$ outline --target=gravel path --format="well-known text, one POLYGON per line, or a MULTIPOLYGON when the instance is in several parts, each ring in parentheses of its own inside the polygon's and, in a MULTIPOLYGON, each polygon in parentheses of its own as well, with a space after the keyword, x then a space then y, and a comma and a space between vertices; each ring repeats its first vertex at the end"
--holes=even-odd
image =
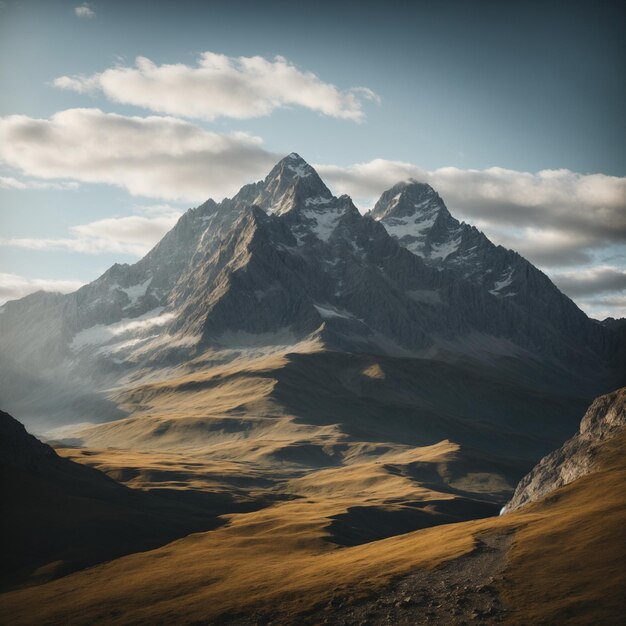
POLYGON ((460 626, 466 624, 478 625, 499 623, 503 620, 506 612, 500 600, 495 584, 503 572, 512 535, 500 534, 479 537, 475 548, 471 553, 431 570, 418 570, 396 581, 379 593, 356 604, 344 604, 341 597, 336 597, 323 609, 302 619, 301 624, 321 624, 375 626, 384 624, 397 626, 431 624, 442 624, 460 626))
POLYGON ((316 626, 324 624, 335 626, 418 626, 422 625, 439 626, 476 626, 498 624, 504 620, 506 613, 498 594, 496 584, 501 580, 513 534, 478 536, 475 549, 470 553, 431 570, 417 570, 394 581, 385 588, 368 597, 355 602, 341 595, 335 595, 326 606, 316 608, 292 621, 285 620, 280 614, 239 616, 231 620, 226 617, 219 624, 243 626, 316 626))

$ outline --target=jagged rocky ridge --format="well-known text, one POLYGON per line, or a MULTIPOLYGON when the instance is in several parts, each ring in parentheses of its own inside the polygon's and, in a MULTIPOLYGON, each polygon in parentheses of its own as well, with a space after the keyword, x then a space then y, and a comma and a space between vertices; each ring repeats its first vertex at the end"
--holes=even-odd
POLYGON ((626 425, 626 386, 612 393, 597 398, 591 405, 582 419, 578 433, 568 440, 562 447, 543 458, 519 483, 512 498, 503 509, 503 513, 514 511, 526 505, 541 499, 557 489, 593 471, 597 449, 605 442, 623 432, 626 425))
POLYGON ((331 350, 376 353, 427 358, 487 361, 506 357, 528 368, 539 361, 561 376, 585 385, 588 393, 624 376, 624 356, 615 331, 590 320, 538 270, 514 252, 494 245, 477 229, 454 220, 433 188, 409 180, 385 192, 370 215, 361 215, 348 196, 334 197, 312 167, 294 153, 279 162, 263 181, 244 186, 236 196, 216 204, 212 199, 184 214, 174 228, 138 264, 113 266, 98 279, 69 295, 38 293, 0 307, 0 392, 10 407, 26 415, 37 410, 33 394, 26 400, 23 379, 63 405, 78 405, 83 413, 98 412, 102 398, 88 390, 105 390, 139 367, 160 367, 185 363, 209 351, 215 353, 246 342, 294 344, 311 336, 331 350))

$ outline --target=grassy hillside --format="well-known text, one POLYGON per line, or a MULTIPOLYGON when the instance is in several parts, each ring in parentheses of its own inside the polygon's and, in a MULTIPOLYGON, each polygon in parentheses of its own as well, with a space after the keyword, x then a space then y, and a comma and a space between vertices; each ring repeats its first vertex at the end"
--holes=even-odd
POLYGON ((298 615, 325 605, 338 593, 348 601, 381 591, 400 576, 469 554, 485 534, 515 533, 503 580, 499 583, 512 624, 617 623, 625 584, 623 527, 626 520, 626 495, 622 489, 626 475, 626 461, 620 451, 626 443, 624 436, 607 446, 601 458, 602 469, 556 492, 548 500, 506 516, 440 526, 351 547, 340 548, 327 541, 327 520, 342 507, 334 498, 323 496, 323 483, 317 490, 317 496, 278 503, 259 511, 228 516, 228 525, 209 532, 195 534, 155 550, 127 556, 37 587, 0 595, 0 619, 7 624, 49 623, 91 624, 202 623, 239 615, 274 614, 279 623, 293 621, 298 615))
POLYGON ((619 624, 626 613, 626 495, 624 488, 626 484, 626 433, 604 444, 599 459, 602 469, 558 490, 543 501, 510 515, 526 522, 516 534, 503 587, 504 600, 512 607, 511 623, 516 625, 539 624, 619 624))

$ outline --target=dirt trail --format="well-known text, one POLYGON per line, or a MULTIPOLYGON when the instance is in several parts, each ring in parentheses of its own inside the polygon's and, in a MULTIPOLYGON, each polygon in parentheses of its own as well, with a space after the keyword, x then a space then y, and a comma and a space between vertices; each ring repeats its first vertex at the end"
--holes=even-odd
MULTIPOLYGON (((419 570, 397 580, 376 594, 356 602, 349 598, 337 595, 325 606, 298 617, 297 623, 304 625, 331 624, 335 626, 377 626, 382 625, 405 626, 434 625, 444 624, 454 626, 490 624, 503 622, 506 614, 496 588, 506 565, 506 558, 512 539, 512 534, 492 534, 478 537, 475 549, 465 556, 448 562, 432 570, 419 570)), ((252 617, 235 623, 249 625, 289 624, 277 615, 252 617)))

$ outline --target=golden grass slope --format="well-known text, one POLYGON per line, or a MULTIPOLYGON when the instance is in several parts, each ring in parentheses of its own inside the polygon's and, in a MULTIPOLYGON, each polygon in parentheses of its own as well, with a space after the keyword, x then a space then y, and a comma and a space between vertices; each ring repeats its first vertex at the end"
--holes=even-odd
POLYGON ((503 518, 517 518, 525 522, 516 534, 503 587, 503 597, 513 610, 510 623, 521 626, 531 624, 611 625, 623 623, 626 613, 626 433, 604 444, 598 459, 599 471, 579 479, 573 483, 554 492, 544 500, 503 518))
POLYGON ((471 551, 480 533, 516 532, 501 589, 513 624, 613 624, 623 616, 626 551, 624 532, 626 517, 626 460, 623 454, 626 437, 621 437, 608 444, 601 460, 601 470, 557 491, 545 501, 509 515, 427 529, 350 548, 336 548, 324 540, 324 520, 337 509, 331 499, 303 499, 278 503, 260 511, 229 516, 229 525, 208 533, 195 534, 159 549, 122 558, 35 588, 0 595, 0 621, 12 624, 185 624, 214 621, 220 617, 266 612, 282 623, 294 623, 299 613, 329 601, 338 588, 344 596, 357 597, 387 585, 392 578, 418 568, 430 568, 471 551))
POLYGON ((505 449, 507 458, 520 460, 519 472, 514 477, 515 482, 543 455, 560 443, 576 426, 587 402, 571 395, 548 394, 535 380, 520 385, 506 368, 472 368, 421 359, 346 354, 311 350, 240 358, 221 364, 200 359, 185 368, 170 370, 147 372, 108 392, 108 396, 129 418, 83 428, 74 434, 88 448, 117 447, 126 449, 209 454, 215 459, 246 461, 274 466, 293 464, 315 467, 334 465, 346 451, 341 447, 354 442, 388 443, 422 448, 447 438, 496 455, 505 449))

